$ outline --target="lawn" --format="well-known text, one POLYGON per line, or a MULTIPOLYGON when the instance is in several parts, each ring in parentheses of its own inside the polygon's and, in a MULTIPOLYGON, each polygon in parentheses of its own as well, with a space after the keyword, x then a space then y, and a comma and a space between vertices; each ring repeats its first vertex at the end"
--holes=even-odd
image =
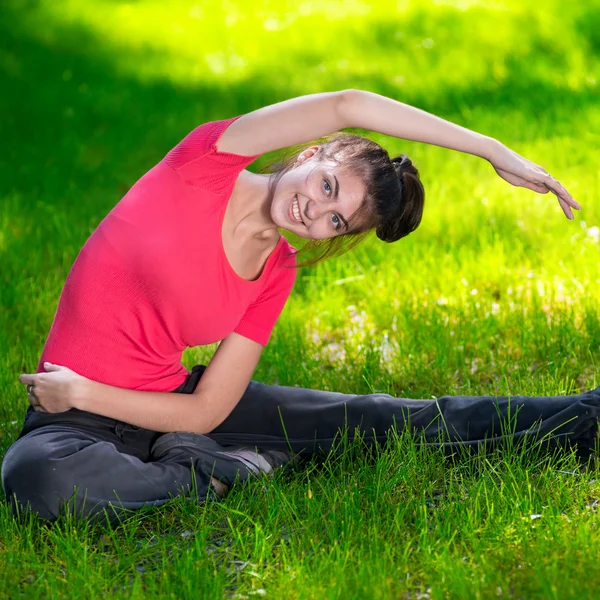
MULTIPOLYGON (((406 102, 498 139, 552 172, 584 207, 572 222, 565 219, 554 197, 508 186, 483 159, 368 133, 393 153, 407 152, 419 168, 428 195, 423 223, 413 235, 391 246, 372 238, 346 256, 299 271, 296 286, 254 376, 259 381, 356 393, 383 391, 399 397, 430 398, 446 394, 572 394, 599 386, 600 334, 600 222, 598 153, 600 143, 600 7, 598 0, 454 0, 378 2, 320 0, 242 2, 74 0, 5 0, 0 21, 1 146, 0 161, 0 459, 19 433, 27 399, 17 375, 35 370, 68 270, 88 236, 131 185, 198 123, 240 114, 293 96, 349 88, 366 89, 406 102)), ((30 516, 12 517, 4 498, 0 503, 0 597, 237 598, 595 598, 600 596, 600 538, 597 511, 600 501, 600 465, 582 469, 571 453, 543 457, 534 451, 481 454, 451 462, 402 435, 372 456, 353 444, 341 456, 234 489, 223 502, 203 505, 182 498, 161 509, 144 511, 115 529, 64 520, 49 528, 30 516)), ((206 363, 215 347, 186 350, 184 364, 206 363)), ((260 169, 277 156, 264 156, 251 167, 260 169)))

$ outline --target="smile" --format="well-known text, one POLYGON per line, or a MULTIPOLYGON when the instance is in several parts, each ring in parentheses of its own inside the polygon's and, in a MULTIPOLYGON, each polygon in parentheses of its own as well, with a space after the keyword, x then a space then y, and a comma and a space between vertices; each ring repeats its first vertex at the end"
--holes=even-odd
POLYGON ((299 223, 304 224, 303 219, 302 221, 297 195, 295 195, 293 200, 291 204, 291 211, 290 211, 294 221, 298 222, 299 223))

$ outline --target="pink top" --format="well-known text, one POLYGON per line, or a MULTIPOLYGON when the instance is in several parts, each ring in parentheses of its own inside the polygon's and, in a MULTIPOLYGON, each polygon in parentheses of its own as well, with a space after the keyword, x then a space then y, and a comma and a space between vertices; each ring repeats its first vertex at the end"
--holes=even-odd
POLYGON ((296 276, 294 250, 282 236, 257 280, 247 281, 237 275, 227 260, 222 243, 222 222, 237 174, 258 157, 218 152, 216 143, 222 133, 236 118, 203 124, 193 131, 160 162, 139 180, 105 218, 84 245, 66 280, 54 320, 38 366, 41 373, 44 361, 66 366, 84 376, 100 382, 129 389, 157 391, 171 391, 183 383, 189 373, 181 364, 182 351, 187 347, 214 343, 235 332, 266 346, 273 327, 293 287, 296 276))

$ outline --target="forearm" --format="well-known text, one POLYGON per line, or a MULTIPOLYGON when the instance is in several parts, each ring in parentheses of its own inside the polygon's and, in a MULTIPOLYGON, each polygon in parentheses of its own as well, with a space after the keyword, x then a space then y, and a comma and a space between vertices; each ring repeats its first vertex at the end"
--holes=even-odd
POLYGON ((197 433, 207 433, 215 428, 231 411, 235 405, 223 406, 213 402, 207 403, 199 394, 184 394, 128 390, 87 380, 81 393, 74 403, 76 408, 128 423, 143 428, 161 432, 185 431, 197 433))
POLYGON ((467 129, 416 108, 377 94, 360 90, 345 90, 344 99, 340 109, 343 115, 344 127, 361 128, 403 139, 431 144, 471 154, 488 159, 495 146, 499 144, 496 140, 467 129))

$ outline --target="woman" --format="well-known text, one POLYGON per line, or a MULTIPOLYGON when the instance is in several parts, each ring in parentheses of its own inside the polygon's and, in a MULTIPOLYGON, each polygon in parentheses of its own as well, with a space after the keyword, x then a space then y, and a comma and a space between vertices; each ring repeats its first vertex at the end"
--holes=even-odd
POLYGON ((392 242, 415 230, 421 219, 424 195, 416 170, 405 156, 390 160, 387 152, 370 140, 347 135, 307 147, 273 177, 250 173, 243 168, 264 153, 313 140, 351 126, 406 139, 434 144, 486 158, 505 181, 543 193, 553 191, 568 219, 579 206, 553 176, 496 141, 385 97, 364 91, 348 90, 295 98, 236 118, 200 125, 131 188, 86 242, 69 275, 36 374, 20 376, 32 405, 19 438, 7 452, 2 469, 3 486, 14 507, 28 505, 46 519, 54 519, 65 506, 84 516, 103 515, 115 519, 122 510, 160 504, 189 489, 194 479, 201 500, 213 489, 220 493, 237 478, 269 470, 290 458, 285 448, 297 451, 329 446, 341 426, 360 424, 380 438, 410 410, 419 412, 425 405, 402 404, 387 397, 360 397, 264 386, 249 381, 296 278, 294 250, 278 232, 283 228, 311 241, 330 240, 325 254, 337 251, 373 228, 382 240, 392 242), (184 348, 222 340, 209 365, 187 373, 180 362, 184 348), (281 428, 292 425, 293 437, 281 428), (251 448, 223 448, 226 444, 251 448))

